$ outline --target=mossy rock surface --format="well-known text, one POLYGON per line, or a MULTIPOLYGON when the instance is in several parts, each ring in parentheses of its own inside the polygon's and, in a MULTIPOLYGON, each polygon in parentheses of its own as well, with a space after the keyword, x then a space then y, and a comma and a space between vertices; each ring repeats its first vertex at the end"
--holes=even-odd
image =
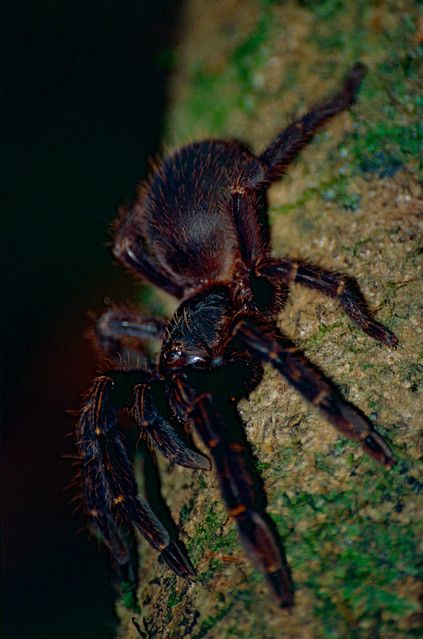
POLYGON ((201 474, 162 465, 163 491, 199 574, 195 584, 188 585, 157 563, 155 554, 141 541, 140 614, 118 607, 121 618, 120 639, 139 636, 131 620, 133 615, 146 637, 175 638, 393 638, 422 636, 422 620, 418 601, 423 512, 417 481, 421 451, 423 341, 421 255, 422 226, 421 156, 422 146, 421 48, 423 29, 418 2, 406 1, 244 1, 207 2, 192 0, 187 3, 175 62, 165 150, 206 137, 236 137, 260 151, 291 119, 336 90, 345 71, 359 59, 370 68, 355 107, 330 122, 293 164, 285 178, 270 190, 270 215, 274 255, 302 256, 331 269, 356 277, 375 315, 398 335, 401 344, 395 352, 378 344, 353 327, 334 301, 296 286, 279 319, 281 328, 339 385, 346 397, 370 417, 394 450, 399 463, 389 472, 364 455, 360 447, 342 438, 276 374, 267 368, 262 384, 239 406, 269 496, 268 508, 283 541, 296 589, 296 605, 291 613, 280 611, 272 602, 262 576, 254 570, 240 546, 234 523, 227 518, 213 473, 201 474))

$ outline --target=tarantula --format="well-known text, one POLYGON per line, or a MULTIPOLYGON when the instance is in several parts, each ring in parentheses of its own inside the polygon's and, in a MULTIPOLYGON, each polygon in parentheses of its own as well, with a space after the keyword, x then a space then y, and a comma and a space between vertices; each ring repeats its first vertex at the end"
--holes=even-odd
POLYGON ((266 361, 282 374, 288 382, 325 416, 343 435, 359 442, 367 453, 388 468, 395 463, 391 451, 366 418, 340 395, 334 384, 275 326, 276 312, 284 305, 292 281, 337 299, 350 319, 370 336, 391 347, 398 345, 396 336, 375 320, 354 280, 300 260, 271 258, 265 194, 271 182, 281 178, 292 160, 325 121, 353 104, 366 70, 359 62, 347 75, 339 92, 284 129, 258 157, 244 145, 234 140, 206 140, 180 148, 158 166, 130 208, 122 210, 115 229, 114 256, 137 275, 182 301, 172 320, 152 319, 132 311, 109 310, 97 321, 99 346, 115 359, 115 366, 96 378, 80 414, 77 438, 82 465, 86 508, 91 528, 100 533, 122 575, 136 581, 132 558, 135 526, 175 573, 188 579, 196 573, 182 544, 166 528, 147 501, 139 497, 128 446, 120 425, 121 409, 126 409, 138 429, 138 436, 172 462, 202 471, 212 467, 209 458, 195 450, 188 433, 193 426, 211 456, 230 517, 235 519, 241 540, 252 560, 265 575, 279 606, 292 607, 294 598, 291 580, 276 535, 258 495, 249 465, 248 443, 228 425, 236 409, 236 403, 259 383, 266 361), (142 367, 117 365, 123 353, 130 359, 129 340, 162 339, 159 361, 142 367))

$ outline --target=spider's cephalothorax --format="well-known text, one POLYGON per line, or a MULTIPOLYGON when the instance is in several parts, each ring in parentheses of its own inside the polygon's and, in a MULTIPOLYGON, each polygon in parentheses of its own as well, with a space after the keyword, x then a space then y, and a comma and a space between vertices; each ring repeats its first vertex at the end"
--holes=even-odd
POLYGON ((120 409, 128 410, 138 430, 138 437, 171 461, 201 471, 210 469, 210 459, 194 449, 187 433, 193 427, 209 451, 230 516, 234 518, 248 554, 266 576, 274 596, 281 606, 293 605, 292 584, 272 526, 265 512, 265 498, 255 480, 248 443, 237 425, 236 401, 250 392, 260 380, 264 361, 272 365, 343 434, 360 442, 367 453, 389 468, 395 462, 389 449, 365 417, 343 398, 336 388, 275 325, 275 313, 283 304, 292 281, 337 299, 352 321, 370 336, 393 348, 398 343, 395 336, 374 319, 354 280, 299 260, 271 258, 266 210, 266 189, 283 175, 290 162, 326 120, 353 104, 365 70, 359 63, 350 70, 340 92, 283 130, 259 157, 236 141, 209 140, 184 147, 163 161, 131 207, 122 211, 116 226, 114 255, 136 274, 182 301, 170 322, 122 310, 107 311, 97 323, 98 344, 114 363, 114 368, 97 377, 82 410, 77 437, 81 457, 86 506, 91 527, 100 533, 123 577, 135 581, 133 529, 137 528, 175 573, 188 579, 196 573, 177 535, 138 494, 127 443, 119 426, 120 409), (120 366, 122 361, 134 362, 134 340, 160 339, 162 347, 158 363, 149 362, 140 369, 133 365, 120 366))

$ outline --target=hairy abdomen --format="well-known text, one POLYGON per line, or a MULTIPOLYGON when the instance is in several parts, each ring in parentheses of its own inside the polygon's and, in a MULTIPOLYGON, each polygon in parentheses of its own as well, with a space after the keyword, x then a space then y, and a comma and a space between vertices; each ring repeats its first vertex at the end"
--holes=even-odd
POLYGON ((217 141, 208 141, 190 145, 181 149, 166 160, 153 175, 143 203, 143 228, 148 248, 154 249, 154 257, 172 276, 175 282, 184 287, 198 285, 200 280, 224 280, 229 278, 234 262, 239 256, 238 240, 232 220, 231 207, 231 189, 248 173, 260 170, 260 164, 250 151, 237 142, 217 141))

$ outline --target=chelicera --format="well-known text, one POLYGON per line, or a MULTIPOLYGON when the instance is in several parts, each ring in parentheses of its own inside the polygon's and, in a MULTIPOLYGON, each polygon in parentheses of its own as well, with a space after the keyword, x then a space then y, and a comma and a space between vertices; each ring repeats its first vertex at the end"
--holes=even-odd
POLYGON ((181 302, 173 318, 168 321, 125 310, 108 310, 97 322, 97 342, 114 365, 95 379, 81 412, 77 436, 89 525, 102 537, 123 577, 136 583, 134 556, 134 529, 138 529, 174 573, 190 580, 196 573, 183 546, 138 492, 128 445, 120 424, 123 408, 138 428, 138 437, 174 463, 203 472, 214 466, 229 515, 233 517, 248 555, 266 576, 270 589, 280 606, 293 606, 292 583, 274 531, 250 470, 248 444, 228 423, 232 421, 238 399, 247 395, 260 381, 264 363, 269 363, 342 434, 360 443, 366 453, 388 468, 395 463, 389 448, 367 420, 276 326, 275 316, 286 300, 290 283, 296 282, 338 300, 347 316, 369 336, 391 347, 397 346, 397 338, 374 318, 354 280, 300 260, 271 258, 265 193, 272 182, 281 178, 292 160, 325 121, 353 104, 366 69, 358 63, 349 71, 339 92, 284 129, 260 155, 256 156, 244 145, 234 140, 206 140, 179 149, 158 166, 131 206, 122 210, 115 227, 114 256, 141 278, 176 297, 181 302), (158 362, 150 361, 142 354, 143 365, 135 365, 143 340, 162 340, 158 362), (188 433, 195 428, 211 459, 196 450, 188 433))

